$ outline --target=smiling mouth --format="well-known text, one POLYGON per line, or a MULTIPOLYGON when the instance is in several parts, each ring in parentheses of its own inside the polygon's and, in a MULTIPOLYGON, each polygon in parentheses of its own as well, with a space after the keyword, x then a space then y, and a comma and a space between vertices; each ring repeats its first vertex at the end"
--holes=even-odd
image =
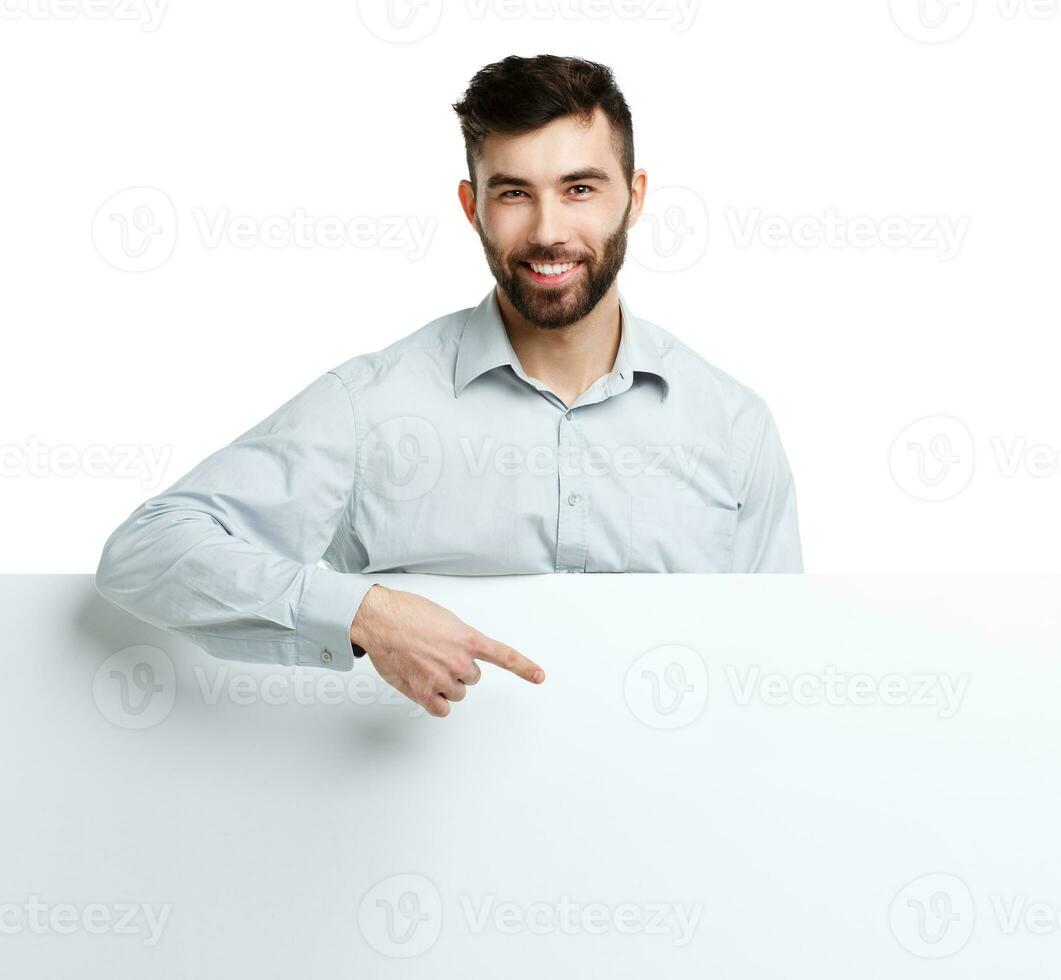
POLYGON ((539 283, 549 285, 557 285, 566 282, 576 274, 583 263, 579 261, 574 262, 552 263, 537 263, 521 262, 520 264, 526 269, 533 280, 539 283))

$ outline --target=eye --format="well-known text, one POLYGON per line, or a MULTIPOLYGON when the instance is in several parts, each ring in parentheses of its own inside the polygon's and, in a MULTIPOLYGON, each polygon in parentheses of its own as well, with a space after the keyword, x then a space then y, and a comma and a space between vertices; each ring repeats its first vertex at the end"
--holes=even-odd
MULTIPOLYGON (((581 188, 581 192, 575 195, 579 197, 586 197, 595 192, 595 189, 589 185, 572 185, 571 190, 579 191, 581 188)), ((526 196, 522 190, 516 189, 511 189, 501 193, 499 196, 502 199, 510 198, 510 195, 522 195, 526 196)))

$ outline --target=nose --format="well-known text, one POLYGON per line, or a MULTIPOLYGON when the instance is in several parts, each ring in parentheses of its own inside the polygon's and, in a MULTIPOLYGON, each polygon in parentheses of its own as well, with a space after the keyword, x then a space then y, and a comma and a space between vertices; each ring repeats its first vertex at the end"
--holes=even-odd
POLYGON ((571 236, 565 225, 560 203, 552 200, 547 196, 539 199, 535 206, 534 217, 528 235, 529 243, 543 249, 552 249, 566 244, 571 236))

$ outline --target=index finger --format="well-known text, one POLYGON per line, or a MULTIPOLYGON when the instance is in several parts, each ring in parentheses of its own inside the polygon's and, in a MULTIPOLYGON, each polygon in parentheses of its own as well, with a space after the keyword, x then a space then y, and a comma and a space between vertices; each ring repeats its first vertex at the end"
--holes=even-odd
POLYGON ((514 649, 505 644, 487 637, 483 636, 478 650, 471 655, 476 659, 480 659, 504 668, 533 683, 541 683, 545 678, 544 670, 538 665, 514 649))

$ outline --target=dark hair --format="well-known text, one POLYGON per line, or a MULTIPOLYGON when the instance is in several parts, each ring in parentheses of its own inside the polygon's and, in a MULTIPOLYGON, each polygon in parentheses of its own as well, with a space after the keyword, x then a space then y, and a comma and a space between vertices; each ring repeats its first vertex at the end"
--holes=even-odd
POLYGON ((598 106, 610 122, 614 148, 628 186, 633 181, 634 151, 631 113, 609 67, 579 58, 542 55, 525 58, 514 55, 480 69, 472 79, 462 101, 452 106, 460 118, 470 179, 476 193, 475 162, 482 156, 482 143, 489 133, 517 135, 539 128, 558 118, 573 114, 581 124, 589 124, 598 106))

